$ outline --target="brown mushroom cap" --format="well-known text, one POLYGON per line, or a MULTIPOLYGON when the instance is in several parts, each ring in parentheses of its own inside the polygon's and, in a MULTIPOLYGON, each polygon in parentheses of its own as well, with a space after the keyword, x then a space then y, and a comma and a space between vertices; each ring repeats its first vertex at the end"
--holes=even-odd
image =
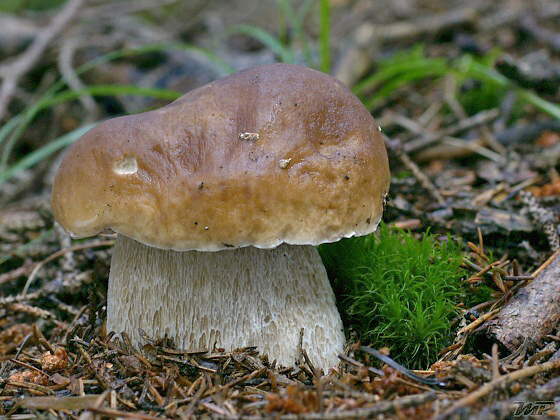
POLYGON ((381 217, 384 197, 388 190, 389 172, 386 150, 377 125, 371 115, 347 87, 332 77, 316 71, 288 64, 275 64, 250 68, 213 82, 190 92, 163 108, 145 113, 111 119, 95 127, 69 148, 55 180, 52 196, 52 209, 56 219, 75 237, 91 236, 107 228, 154 247, 178 250, 216 250, 232 247, 254 246, 264 248, 275 247, 281 243, 314 245, 374 231, 381 217))

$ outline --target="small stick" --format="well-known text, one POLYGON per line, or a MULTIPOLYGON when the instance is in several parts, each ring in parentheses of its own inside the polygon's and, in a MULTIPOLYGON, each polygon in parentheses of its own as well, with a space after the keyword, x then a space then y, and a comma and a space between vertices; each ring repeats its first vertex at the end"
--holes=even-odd
POLYGON ((62 31, 78 12, 85 2, 85 0, 69 0, 53 19, 50 24, 37 35, 31 45, 13 62, 0 68, 0 74, 3 80, 0 90, 0 121, 4 116, 8 105, 17 87, 19 80, 32 68, 42 55, 47 47, 58 34, 62 31))
MULTIPOLYGON (((497 264, 498 266, 499 262, 495 262, 491 264, 482 269, 472 276, 470 277, 481 277, 489 271, 493 269, 497 264)), ((468 261, 467 264, 469 264, 468 261)))
POLYGON ((278 393, 279 389, 278 390, 278 386, 273 370, 269 369, 267 371, 267 376, 268 376, 272 391, 275 393, 278 393))
POLYGON ((537 270, 532 273, 532 277, 534 278, 547 267, 548 267, 553 260, 560 254, 560 249, 559 249, 552 254, 537 270))
POLYGON ((30 264, 26 262, 22 266, 8 272, 1 274, 0 275, 0 285, 14 280, 21 276, 26 275, 28 272, 30 268, 30 264))
POLYGON ((452 136, 462 131, 490 122, 499 115, 499 110, 497 109, 488 110, 482 111, 470 117, 462 119, 456 124, 443 129, 442 130, 419 137, 406 142, 403 146, 404 152, 411 153, 428 146, 441 140, 448 136, 452 136))
POLYGON ((308 356, 307 351, 304 349, 302 349, 302 351, 305 361, 307 364, 311 372, 315 372, 316 368, 315 367, 312 363, 308 356))
POLYGON ((27 294, 29 287, 36 276, 38 271, 45 265, 49 262, 54 260, 58 258, 68 252, 70 252, 97 247, 101 247, 110 246, 114 245, 114 239, 109 241, 103 241, 95 243, 82 244, 59 250, 41 261, 37 263, 30 275, 24 287, 20 296, 23 300, 27 294))
POLYGON ((382 370, 367 366, 360 362, 343 354, 339 354, 338 357, 345 362, 353 366, 358 367, 366 367, 368 371, 375 374, 380 376, 384 376, 384 372, 382 370))
POLYGON ((104 417, 111 418, 130 418, 144 420, 161 420, 161 418, 144 414, 139 412, 128 412, 111 409, 105 408, 96 407, 92 407, 88 410, 95 413, 100 414, 104 417))
POLYGON ((538 365, 527 367, 500 377, 485 384, 475 391, 467 395, 459 400, 438 417, 436 419, 448 418, 452 413, 459 409, 473 404, 486 395, 508 383, 518 380, 536 375, 540 373, 547 372, 554 370, 560 369, 560 360, 554 360, 538 365))
POLYGON ((463 334, 474 329, 484 322, 496 315, 499 312, 500 308, 497 308, 481 316, 471 323, 466 326, 462 328, 458 331, 457 335, 463 334))
POLYGON ((6 306, 7 310, 15 312, 19 312, 45 319, 54 319, 56 318, 53 314, 46 310, 40 308, 25 304, 21 303, 12 303, 6 306))
MULTIPOLYGON (((77 42, 75 38, 69 38, 64 41, 58 56, 58 66, 61 74, 69 87, 74 91, 78 91, 86 87, 74 70, 72 65, 74 53, 77 47, 77 42)), ((78 99, 86 111, 86 115, 83 124, 87 124, 95 122, 98 119, 99 109, 91 94, 87 94, 85 95, 81 95, 78 99)))
POLYGON ((389 138, 383 135, 384 140, 388 148, 392 149, 396 154, 406 168, 411 171, 413 175, 421 186, 429 192, 437 201, 441 205, 445 204, 445 201, 433 183, 429 179, 412 160, 405 152, 400 145, 391 147, 392 144, 394 144, 389 138))
POLYGON ((229 417, 229 413, 225 410, 215 404, 209 402, 203 401, 199 404, 206 408, 214 412, 220 416, 221 418, 225 418, 229 417))
MULTIPOLYGON (((99 396, 94 402, 91 407, 94 408, 100 408, 104 401, 110 393, 114 392, 115 391, 105 390, 99 396)), ((86 420, 95 419, 95 415, 90 412, 86 412, 81 415, 80 414, 79 420, 86 420)))
POLYGON ((226 391, 233 387, 234 386, 242 382, 250 380, 261 375, 267 371, 268 369, 265 367, 262 368, 254 371, 236 379, 222 386, 221 389, 222 391, 226 391))
POLYGON ((32 327, 33 329, 33 336, 36 342, 40 344, 53 354, 55 349, 54 348, 46 339, 39 328, 38 328, 36 324, 34 323, 32 327))
POLYGON ((6 382, 6 386, 13 386, 18 388, 22 388, 32 390, 39 392, 40 392, 45 395, 55 395, 55 392, 51 389, 45 386, 29 382, 15 381, 11 381, 9 380, 6 382))
POLYGON ((491 351, 492 361, 492 380, 496 380, 500 377, 499 366, 498 347, 497 343, 493 343, 491 351))
POLYGON ((49 375, 40 369, 27 363, 20 361, 14 358, 10 359, 10 362, 17 364, 26 368, 34 371, 40 374, 44 375, 48 377, 49 375))
MULTIPOLYGON (((187 406, 184 411, 186 416, 190 416, 195 410, 198 403, 200 399, 208 388, 207 382, 204 377, 202 377, 199 389, 196 392, 192 399, 187 406)), ((193 385, 199 380, 197 379, 193 384, 193 385)))
MULTIPOLYGON (((20 345, 13 359, 17 359, 25 346, 27 342, 32 335, 32 333, 29 333, 29 334, 25 336, 20 345)), ((0 378, 2 377, 10 364, 11 363, 5 363, 0 370, 0 378)))
POLYGON ((296 366, 301 367, 303 363, 303 345, 304 327, 300 329, 297 352, 298 358, 296 362, 296 366))
POLYGON ((322 387, 323 389, 321 370, 319 369, 314 369, 313 371, 315 379, 318 405, 318 410, 319 414, 324 412, 323 391, 322 387))

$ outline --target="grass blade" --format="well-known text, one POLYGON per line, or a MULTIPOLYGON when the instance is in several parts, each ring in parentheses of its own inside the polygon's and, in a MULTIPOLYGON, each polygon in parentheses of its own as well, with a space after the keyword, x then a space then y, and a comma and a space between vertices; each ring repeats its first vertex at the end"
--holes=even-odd
MULTIPOLYGON (((290 23, 294 33, 294 37, 299 42, 300 46, 306 66, 310 68, 315 67, 313 62, 311 53, 303 27, 304 21, 313 3, 313 0, 304 0, 297 10, 295 11, 288 0, 276 0, 279 8, 284 17, 284 21, 290 23)), ((279 39, 284 40, 288 39, 285 28, 281 26, 279 35, 279 39)))
MULTIPOLYGON (((225 75, 233 72, 233 68, 211 51, 188 44, 180 43, 163 44, 159 43, 133 48, 126 48, 114 51, 94 59, 78 67, 75 71, 78 76, 100 65, 120 58, 133 56, 148 53, 169 50, 182 50, 194 52, 204 57, 215 66, 216 70, 219 70, 219 74, 225 75)), ((56 93, 65 87, 66 82, 62 79, 53 84, 43 95, 38 101, 30 106, 17 116, 17 120, 11 119, 9 123, 13 121, 14 127, 10 126, 4 131, 0 131, 0 145, 13 129, 13 132, 6 142, 0 158, 0 173, 6 171, 8 161, 13 148, 27 127, 33 120, 38 112, 54 103, 58 103, 63 100, 55 100, 51 102, 56 93)), ((167 98, 163 93, 161 99, 174 99, 171 93, 167 98)), ((111 96, 111 93, 101 93, 101 87, 99 95, 107 94, 111 96)), ((160 97, 155 92, 153 97, 160 97)), ((129 93, 141 95, 143 93, 129 93)), ((151 96, 149 91, 145 91, 151 96)), ((70 99, 71 93, 68 94, 70 99)))
POLYGON ((329 73, 330 69, 330 59, 329 55, 330 51, 329 44, 329 17, 330 19, 329 0, 320 0, 319 3, 320 32, 320 37, 319 41, 320 47, 320 70, 325 73, 329 73))
POLYGON ((544 99, 540 97, 531 91, 517 86, 509 79, 494 69, 478 63, 468 57, 459 63, 457 72, 463 73, 462 76, 486 80, 490 81, 501 87, 507 87, 513 89, 521 99, 529 103, 538 109, 550 115, 555 118, 560 120, 560 106, 544 99))
POLYGON ((0 146, 1 146, 3 142, 22 120, 22 116, 21 115, 17 115, 9 120, 9 121, 0 128, 0 146))
POLYGON ((86 94, 90 94, 96 96, 113 96, 122 94, 131 95, 136 95, 161 99, 174 100, 178 98, 181 94, 175 91, 155 88, 148 88, 126 85, 93 85, 80 90, 72 91, 64 91, 58 94, 45 96, 26 111, 22 116, 16 117, 21 123, 14 131, 6 143, 2 151, 2 156, 0 162, 0 172, 7 171, 9 157, 17 141, 27 126, 34 118, 38 112, 53 105, 68 101, 77 98, 86 94))
POLYGON ((66 134, 38 149, 28 154, 8 169, 0 174, 0 186, 12 177, 18 172, 32 167, 45 159, 54 153, 66 147, 75 141, 97 124, 96 122, 76 129, 66 134))
POLYGON ((253 38, 260 42, 273 52, 282 62, 294 64, 294 57, 292 51, 281 43, 279 39, 262 29, 251 25, 235 25, 226 32, 231 35, 236 34, 245 35, 253 38))
POLYGON ((134 95, 168 100, 172 101, 183 95, 179 92, 166 89, 154 88, 150 88, 128 85, 92 85, 80 90, 66 91, 56 95, 51 98, 47 99, 41 103, 41 109, 57 104, 71 100, 87 94, 95 96, 106 96, 129 95, 134 95))

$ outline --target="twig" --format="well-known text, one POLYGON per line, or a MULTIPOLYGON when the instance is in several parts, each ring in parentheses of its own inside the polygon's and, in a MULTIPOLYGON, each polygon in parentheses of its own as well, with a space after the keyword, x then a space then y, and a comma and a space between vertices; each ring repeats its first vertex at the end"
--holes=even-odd
POLYGON ((45 386, 40 385, 35 383, 29 382, 16 381, 12 381, 8 380, 6 383, 6 386, 12 386, 14 387, 27 389, 42 393, 42 394, 47 395, 55 395, 55 392, 51 389, 45 386))
MULTIPOLYGON (((106 389, 108 390, 103 391, 99 396, 94 402, 91 408, 100 408, 104 401, 109 395, 113 391, 106 389)), ((88 411, 86 411, 80 415, 79 420, 92 420, 96 418, 95 414, 92 413, 88 411)))
POLYGON ((560 369, 560 360, 555 360, 539 365, 528 367, 497 378, 485 384, 477 390, 469 394, 458 401, 436 418, 441 419, 446 418, 454 412, 459 409, 473 404, 483 397, 487 395, 505 384, 518 380, 536 375, 545 372, 560 369))
POLYGON ((21 296, 22 300, 26 297, 28 289, 35 277, 40 268, 49 262, 69 252, 97 247, 101 247, 110 246, 114 245, 114 239, 109 241, 103 241, 95 243, 82 244, 59 250, 38 263, 34 268, 27 281, 22 291, 21 296))
POLYGON ((560 253, 560 249, 559 249, 552 254, 537 270, 532 273, 532 277, 534 278, 550 264, 560 253))
POLYGON ((49 375, 40 369, 34 366, 16 359, 14 358, 10 359, 10 363, 11 362, 18 365, 22 366, 30 370, 32 370, 38 373, 47 377, 49 376, 49 375))
POLYGON ((54 319, 55 317, 53 314, 46 310, 40 308, 25 304, 21 303, 13 303, 8 305, 7 305, 6 309, 10 311, 23 313, 27 314, 41 318, 48 319, 54 319))
POLYGON ((456 124, 453 125, 440 130, 406 142, 403 146, 404 152, 411 153, 428 146, 445 138, 456 134, 462 131, 490 122, 499 116, 499 110, 495 108, 494 109, 486 110, 480 112, 470 117, 462 119, 456 124))
POLYGON ((214 412, 223 418, 227 418, 229 413, 225 410, 218 406, 212 403, 204 401, 203 400, 200 404, 200 405, 214 412))
POLYGON ((445 384, 443 382, 437 379, 433 378, 427 378, 417 375, 408 369, 398 363, 389 357, 372 348, 364 346, 361 346, 359 349, 375 357, 392 368, 396 370, 408 378, 412 380, 426 385, 433 386, 442 386, 445 384))
POLYGON ((22 266, 15 269, 11 271, 1 274, 0 275, 0 285, 14 280, 21 276, 26 275, 31 267, 30 268, 31 264, 30 265, 27 259, 22 266))
POLYGON ((455 92, 457 92, 457 81, 455 77, 450 74, 446 74, 444 81, 444 99, 447 104, 459 120, 463 120, 467 118, 467 115, 462 105, 461 105, 456 97, 455 92))
POLYGON ((520 23, 520 27, 527 32, 541 43, 548 44, 551 49, 556 53, 560 53, 560 36, 557 32, 553 32, 547 29, 536 21, 533 16, 526 16, 521 19, 520 23))
POLYGON ((349 364, 356 367, 366 367, 368 371, 375 374, 380 376, 384 376, 384 372, 382 370, 367 366, 360 362, 341 353, 338 356, 340 359, 349 364))
POLYGON ((6 111, 8 105, 15 91, 20 78, 24 76, 34 65, 39 59, 49 44, 66 26, 71 21, 86 0, 68 0, 64 6, 45 29, 38 33, 31 45, 13 62, 0 68, 0 76, 4 79, 0 88, 0 120, 2 120, 6 111))
MULTIPOLYGON (((77 47, 77 40, 74 38, 69 38, 63 42, 63 43, 58 56, 58 67, 67 85, 74 91, 84 90, 85 86, 76 73, 72 65, 73 57, 77 47)), ((97 120, 99 110, 97 105, 91 94, 84 95, 80 95, 78 99, 86 111, 86 115, 82 124, 87 124, 92 123, 97 120)))
MULTIPOLYGON (((401 409, 409 407, 415 407, 435 400, 437 396, 436 392, 430 391, 424 393, 397 398, 391 401, 384 401, 376 403, 371 406, 357 409, 322 413, 304 413, 280 415, 273 418, 284 420, 333 420, 353 418, 372 418, 376 415, 384 413, 392 413, 397 412, 401 409)), ((244 416, 244 420, 253 420, 262 419, 262 416, 244 416)))
POLYGON ((367 22, 358 27, 354 33, 353 45, 347 49, 340 59, 334 74, 336 78, 348 85, 352 85, 362 77, 371 65, 371 52, 376 46, 380 42, 409 38, 411 39, 420 37, 424 34, 431 34, 462 25, 475 23, 477 16, 477 11, 471 7, 466 7, 452 10, 422 18, 412 19, 408 21, 386 24, 382 24, 367 22))
POLYGON ((175 3, 179 0, 138 0, 134 1, 126 0, 122 1, 112 1, 107 4, 90 7, 84 10, 83 15, 84 19, 91 19, 110 18, 121 15, 125 15, 139 12, 146 10, 160 8, 166 5, 175 3))
POLYGON ((302 349, 302 351, 305 361, 308 366, 310 371, 314 374, 316 370, 315 366, 314 366, 309 358, 309 357, 306 350, 304 349, 302 349))
POLYGON ((236 385, 246 381, 248 381, 256 377, 258 377, 265 373, 267 369, 268 368, 264 367, 259 370, 256 370, 243 376, 236 379, 222 386, 221 389, 224 392, 230 389, 236 385))
MULTIPOLYGON (((195 411, 197 403, 208 388, 207 381, 205 376, 201 376, 200 387, 192 398, 192 399, 187 406, 184 411, 186 416, 190 416, 195 411)), ((192 383, 194 386, 197 381, 196 381, 192 383)))
POLYGON ((45 349, 49 351, 53 354, 55 350, 55 349, 48 341, 44 336, 40 329, 38 328, 36 323, 34 323, 32 329, 33 327, 33 336, 35 341, 38 345, 42 345, 45 349))
MULTIPOLYGON (((32 334, 31 333, 26 335, 20 344, 16 353, 13 359, 17 359, 30 338, 31 338, 32 334)), ((4 364, 3 364, 1 368, 0 369, 0 377, 1 379, 10 364, 9 362, 4 364)))
POLYGON ((161 420, 161 418, 144 414, 140 412, 134 412, 134 413, 105 408, 96 407, 92 407, 88 410, 95 413, 100 414, 105 417, 110 418, 130 418, 144 420, 161 420))
MULTIPOLYGON (((435 186, 429 179, 412 160, 400 145, 393 148, 393 150, 406 168, 411 171, 411 172, 421 186, 428 191, 437 202, 441 205, 445 204, 445 200, 439 192, 435 186)), ((391 144, 391 140, 386 139, 386 144, 391 144)))
POLYGON ((501 155, 481 145, 478 140, 464 140, 448 136, 442 139, 442 143, 457 149, 467 150, 480 155, 489 159, 495 162, 502 164, 506 162, 506 159, 501 155))
POLYGON ((304 328, 301 328, 300 330, 298 342, 297 351, 298 358, 296 362, 296 366, 301 367, 303 364, 303 344, 304 328))
POLYGON ((460 329, 457 333, 457 335, 460 335, 465 333, 474 329, 484 322, 490 319, 498 313, 500 309, 496 308, 496 309, 492 310, 476 319, 476 320, 464 327, 460 329))
POLYGON ((492 346, 491 352, 492 362, 492 379, 495 380, 499 378, 500 377, 499 366, 498 346, 495 342, 492 346))

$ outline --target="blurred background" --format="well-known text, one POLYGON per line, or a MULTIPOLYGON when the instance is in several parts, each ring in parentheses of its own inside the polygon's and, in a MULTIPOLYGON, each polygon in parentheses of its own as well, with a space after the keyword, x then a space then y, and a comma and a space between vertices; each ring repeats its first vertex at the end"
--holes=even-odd
POLYGON ((50 187, 63 149, 96 123, 110 117, 156 108, 216 78, 253 65, 283 61, 319 69, 344 81, 361 99, 385 131, 393 175, 390 201, 384 218, 388 223, 415 230, 433 229, 443 233, 450 232, 470 240, 477 239, 477 228, 490 235, 489 242, 504 249, 516 248, 525 257, 556 247, 534 218, 514 195, 523 188, 544 199, 550 212, 546 223, 558 223, 559 164, 560 4, 557 0, 479 0, 475 1, 411 0, 226 0, 122 0, 3 0, 0 5, 0 196, 4 264, 13 257, 18 246, 38 237, 54 225, 48 210, 50 187), (17 229, 22 226, 36 227, 22 233, 17 229))

